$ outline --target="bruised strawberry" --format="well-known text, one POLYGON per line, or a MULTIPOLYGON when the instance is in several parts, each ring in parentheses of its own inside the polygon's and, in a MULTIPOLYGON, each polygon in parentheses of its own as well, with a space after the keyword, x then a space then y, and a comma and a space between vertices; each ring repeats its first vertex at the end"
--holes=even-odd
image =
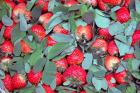
POLYGON ((81 25, 77 27, 76 32, 76 36, 78 37, 75 37, 79 40, 84 39, 88 40, 88 41, 92 39, 94 35, 93 36, 93 31, 91 25, 89 25, 83 26, 81 25))
POLYGON ((59 72, 64 72, 67 67, 68 67, 68 63, 66 58, 62 58, 62 59, 55 61, 56 66, 59 72))
POLYGON ((80 49, 76 48, 75 48, 73 52, 69 55, 67 57, 68 64, 72 65, 81 64, 83 62, 84 58, 84 54, 80 49))
POLYGON ((116 82, 115 77, 114 79, 114 74, 106 74, 105 77, 106 80, 108 84, 109 89, 110 88, 115 87, 117 85, 116 82))
POLYGON ((49 1, 41 0, 37 0, 36 4, 37 6, 41 6, 42 7, 42 11, 45 12, 49 11, 48 10, 48 5, 49 1))
POLYGON ((11 38, 12 31, 15 26, 15 24, 11 25, 13 26, 7 26, 5 29, 3 34, 4 38, 8 39, 12 39, 11 38))
POLYGON ((42 77, 42 71, 40 71, 36 73, 32 70, 28 73, 27 72, 27 77, 28 79, 31 84, 35 85, 39 83, 42 77))
POLYGON ((12 43, 10 42, 12 41, 6 40, 1 44, 0 48, 2 52, 7 53, 13 53, 14 47, 12 43))
POLYGON ((5 87, 9 92, 12 92, 14 89, 12 83, 12 76, 11 78, 10 74, 6 74, 4 79, 2 80, 5 87))
POLYGON ((98 31, 99 36, 100 36, 106 39, 107 40, 113 39, 112 38, 112 37, 110 33, 109 34, 109 29, 107 28, 100 28, 98 31))
POLYGON ((109 55, 105 57, 105 66, 107 70, 111 71, 115 68, 113 67, 117 67, 115 66, 120 63, 120 59, 119 58, 114 56, 109 56, 109 55))
POLYGON ((68 31, 61 26, 60 25, 56 25, 53 30, 54 33, 63 34, 68 35, 70 33, 68 31))
POLYGON ((38 40, 43 40, 45 38, 46 34, 44 27, 40 25, 34 25, 31 27, 31 31, 40 39, 38 40))
POLYGON ((117 21, 121 22, 119 23, 124 23, 128 21, 130 18, 130 14, 129 10, 125 7, 121 7, 120 9, 116 11, 116 17, 117 21))
POLYGON ((113 40, 109 42, 108 47, 108 53, 113 56, 114 55, 118 54, 119 52, 119 50, 114 40, 113 40))
POLYGON ((127 71, 125 70, 121 71, 123 72, 114 73, 114 76, 117 82, 117 83, 122 84, 127 84, 126 80, 125 80, 127 76, 127 71))
POLYGON ((25 87, 26 85, 26 80, 24 76, 20 74, 17 73, 16 72, 12 78, 12 85, 14 88, 15 89, 20 89, 25 87))
POLYGON ((20 43, 21 48, 21 52, 23 52, 25 54, 31 53, 32 51, 32 50, 28 44, 23 40, 21 40, 20 43))
POLYGON ((135 57, 135 55, 133 54, 125 54, 123 57, 124 62, 125 61, 129 59, 134 59, 135 57))
POLYGON ((121 4, 122 0, 103 0, 103 2, 108 4, 111 5, 117 5, 121 4))
POLYGON ((61 85, 62 83, 62 77, 63 77, 61 73, 57 72, 56 75, 56 85, 61 85))
POLYGON ((134 45, 138 42, 140 42, 140 30, 137 30, 133 33, 132 38, 132 45, 134 45))
POLYGON ((42 85, 42 86, 44 89, 46 93, 55 93, 54 90, 51 89, 51 87, 45 84, 42 85))
POLYGON ((101 0, 96 0, 98 1, 98 5, 99 9, 101 9, 103 11, 108 11, 109 9, 108 5, 106 4, 101 0))
POLYGON ((80 4, 75 0, 67 0, 63 3, 68 7, 72 7, 73 5, 80 4))
POLYGON ((81 85, 86 83, 86 71, 81 67, 76 65, 72 65, 68 68, 67 68, 63 74, 64 83, 66 81, 70 81, 70 82, 73 86, 77 85, 81 85))
POLYGON ((97 0, 81 0, 85 3, 92 4, 95 8, 97 5, 97 0))
POLYGON ((50 36, 48 36, 47 39, 46 46, 54 46, 57 42, 50 36))

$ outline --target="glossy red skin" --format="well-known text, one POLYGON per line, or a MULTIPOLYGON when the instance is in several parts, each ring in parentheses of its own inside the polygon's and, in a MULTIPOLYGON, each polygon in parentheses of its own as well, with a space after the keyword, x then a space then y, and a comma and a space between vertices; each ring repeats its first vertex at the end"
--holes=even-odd
POLYGON ((66 58, 62 58, 62 59, 55 61, 56 66, 59 70, 60 69, 64 71, 68 66, 68 62, 66 58))
POLYGON ((62 84, 63 78, 62 80, 63 77, 61 73, 57 72, 56 75, 56 85, 58 85, 58 86, 62 84))
POLYGON ((98 2, 98 8, 103 11, 108 11, 109 9, 107 5, 108 4, 106 4, 101 0, 97 0, 98 2))
POLYGON ((63 34, 68 35, 70 33, 68 31, 59 25, 56 25, 53 30, 54 33, 63 34))
POLYGON ((15 24, 11 25, 13 26, 7 26, 5 29, 3 34, 4 38, 9 39, 11 39, 11 35, 12 31, 15 26, 15 24))
POLYGON ((68 7, 72 7, 74 5, 79 4, 79 2, 75 0, 67 0, 63 3, 68 7))
POLYGON ((116 11, 116 17, 117 21, 121 22, 119 23, 124 23, 128 21, 130 18, 130 14, 129 10, 125 7, 121 7, 120 9, 116 11))
POLYGON ((135 57, 135 55, 133 54, 125 54, 123 57, 124 62, 125 61, 130 59, 134 59, 135 57))
POLYGON ((86 93, 86 91, 82 91, 79 93, 86 93))
POLYGON ((107 52, 108 44, 106 40, 99 38, 98 38, 92 43, 91 47, 94 48, 102 50, 103 52, 107 52))
POLYGON ((25 77, 20 74, 17 73, 16 72, 12 78, 12 85, 14 88, 15 89, 20 89, 25 87, 26 85, 26 81, 25 77))
POLYGON ((31 31, 40 39, 38 40, 42 40, 46 37, 46 33, 44 27, 41 25, 34 25, 31 27, 31 31))
POLYGON ((50 36, 47 37, 46 46, 54 46, 57 42, 50 36))
POLYGON ((42 77, 42 73, 43 75, 42 71, 40 71, 36 73, 32 70, 28 73, 27 72, 27 77, 29 82, 34 85, 37 85, 40 81, 42 77))
POLYGON ((135 30, 135 31, 132 36, 132 43, 133 47, 137 42, 140 42, 140 30, 135 30))
POLYGON ((14 89, 12 85, 12 76, 11 78, 10 74, 6 74, 4 79, 2 79, 4 85, 6 89, 10 92, 12 92, 14 89))
POLYGON ((83 62, 84 58, 84 54, 80 49, 76 48, 75 48, 73 52, 69 55, 67 57, 68 64, 72 65, 81 64, 83 62))
POLYGON ((78 80, 79 82, 79 84, 85 84, 86 82, 86 71, 81 67, 77 65, 71 65, 71 66, 67 68, 63 74, 63 81, 65 82, 68 78, 72 78, 78 80))
POLYGON ((14 45, 10 42, 12 41, 6 40, 1 44, 1 46, 0 47, 2 52, 7 53, 13 53, 14 47, 14 45))
POLYGON ((105 57, 105 66, 107 70, 112 71, 115 66, 120 63, 120 59, 119 58, 114 56, 109 56, 109 55, 105 57))
POLYGON ((25 53, 23 54, 28 54, 32 52, 32 50, 28 44, 23 40, 20 41, 21 48, 21 52, 25 53))
POLYGON ((109 42, 108 47, 108 53, 113 56, 114 55, 118 54, 119 52, 119 50, 114 40, 113 40, 109 42))
POLYGON ((114 76, 117 82, 117 83, 122 84, 127 84, 127 81, 126 83, 125 79, 127 76, 127 71, 125 70, 123 71, 118 73, 114 73, 114 76))
POLYGON ((111 80, 111 79, 115 79, 114 76, 114 74, 107 74, 106 73, 105 78, 108 84, 109 89, 110 88, 118 86, 117 85, 116 83, 112 83, 111 80))
POLYGON ((103 0, 103 2, 108 4, 111 5, 115 5, 113 6, 121 4, 122 0, 103 0))
POLYGON ((37 0, 36 5, 38 6, 42 6, 42 10, 43 12, 47 12, 48 10, 48 3, 50 2, 42 0, 37 0))
POLYGON ((76 35, 78 39, 82 39, 83 35, 84 36, 86 40, 91 40, 94 36, 91 25, 89 25, 83 26, 81 25, 77 27, 76 31, 76 35))
POLYGON ((85 3, 92 4, 94 7, 97 6, 97 2, 98 4, 97 0, 81 0, 85 3))
POLYGON ((1 30, 3 25, 1 21, 0 24, 0 32, 1 30))
POLYGON ((26 0, 15 0, 19 3, 25 3, 26 0))
POLYGON ((100 28, 98 31, 99 36, 103 37, 107 40, 113 39, 112 38, 112 37, 110 33, 109 34, 109 29, 107 28, 100 28))
POLYGON ((45 84, 42 85, 42 86, 45 90, 46 93, 55 93, 54 90, 51 89, 51 87, 45 84))

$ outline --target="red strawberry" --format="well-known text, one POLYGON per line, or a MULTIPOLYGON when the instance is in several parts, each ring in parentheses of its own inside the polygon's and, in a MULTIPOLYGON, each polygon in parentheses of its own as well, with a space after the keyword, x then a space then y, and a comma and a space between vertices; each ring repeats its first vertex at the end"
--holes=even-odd
POLYGON ((36 73, 32 70, 27 74, 27 77, 30 83, 34 85, 35 85, 39 83, 42 77, 42 71, 40 71, 36 73))
POLYGON ((108 4, 111 5, 117 5, 121 4, 122 0, 103 0, 103 2, 108 4))
POLYGON ((112 71, 115 66, 120 63, 120 59, 119 58, 114 56, 109 56, 109 55, 105 57, 105 66, 107 70, 112 71))
POLYGON ((70 7, 74 5, 79 4, 76 0, 65 0, 64 4, 68 7, 70 7))
POLYGON ((97 0, 81 0, 85 3, 92 4, 94 7, 97 6, 97 0))
POLYGON ((15 89, 20 89, 25 87, 26 85, 26 80, 24 76, 20 74, 17 73, 16 72, 12 78, 12 85, 14 88, 15 89))
POLYGON ((61 72, 66 71, 64 70, 68 67, 68 63, 66 58, 62 58, 62 59, 55 61, 56 67, 59 69, 57 70, 61 72))
POLYGON ((116 11, 116 17, 117 21, 121 22, 119 23, 124 23, 128 21, 130 18, 130 14, 129 10, 125 7, 121 7, 120 9, 116 11))
POLYGON ((126 54, 123 56, 123 60, 126 61, 126 60, 135 58, 135 55, 133 54, 126 54))
POLYGON ((117 85, 116 82, 115 77, 114 79, 114 74, 106 74, 105 77, 106 80, 108 84, 109 89, 110 88, 115 87, 117 85))
POLYGON ((0 32, 1 30, 3 25, 1 21, 0 24, 0 32))
POLYGON ((10 75, 8 74, 6 74, 4 79, 2 80, 6 89, 10 92, 12 92, 14 89, 12 85, 12 79, 10 75))
POLYGON ((107 41, 103 40, 105 39, 98 38, 92 43, 91 47, 103 52, 106 52, 108 47, 108 45, 107 41))
POLYGON ((47 39, 46 46, 54 46, 57 42, 54 40, 53 39, 51 36, 48 36, 47 39))
POLYGON ((32 50, 28 44, 23 40, 20 41, 21 51, 26 54, 33 52, 32 51, 32 50))
POLYGON ((81 85, 86 83, 86 72, 82 67, 75 65, 71 65, 70 67, 66 69, 67 70, 63 73, 63 77, 64 81, 70 81, 72 85, 75 84, 73 85, 77 84, 75 85, 81 85))
POLYGON ((134 45, 138 42, 140 42, 140 30, 137 30, 133 33, 132 38, 132 45, 134 45))
POLYGON ((124 0, 123 6, 126 7, 128 7, 130 5, 131 1, 132 0, 124 0))
POLYGON ((83 38, 87 40, 91 40, 93 37, 94 36, 93 33, 92 27, 90 25, 82 26, 81 25, 77 27, 76 32, 76 36, 78 37, 76 37, 79 41, 79 39, 83 39, 83 38))
POLYGON ((43 40, 45 38, 46 34, 44 27, 40 25, 34 25, 31 27, 31 31, 40 39, 38 40, 43 40))
POLYGON ((11 39, 11 34, 13 29, 15 25, 14 23, 12 26, 7 26, 5 29, 3 34, 4 38, 9 39, 11 39))
POLYGON ((4 0, 8 6, 9 5, 12 9, 15 7, 15 3, 11 1, 7 0, 4 0))
POLYGON ((15 0, 19 3, 23 3, 27 0, 15 0))
POLYGON ((56 85, 61 85, 62 83, 62 77, 63 77, 61 73, 57 72, 56 75, 56 85))
POLYGON ((103 2, 102 0, 98 0, 98 5, 99 9, 101 9, 103 11, 108 11, 109 9, 108 5, 103 2))
POLYGON ((68 31, 61 26, 60 25, 56 25, 53 30, 54 33, 63 34, 69 35, 68 34, 70 33, 68 31))
POLYGON ((13 53, 14 47, 12 43, 10 42, 12 41, 5 40, 0 47, 2 52, 7 53, 13 53))
POLYGON ((42 10, 43 12, 47 12, 48 10, 48 5, 49 1, 39 0, 37 0, 36 5, 38 6, 42 6, 42 10))
POLYGON ((98 30, 99 36, 100 36, 106 39, 107 40, 113 39, 112 38, 112 37, 110 33, 109 34, 109 29, 107 28, 101 28, 98 30))
POLYGON ((85 91, 80 91, 80 93, 88 93, 85 91))
POLYGON ((81 64, 83 62, 84 58, 84 54, 80 49, 76 48, 75 48, 73 52, 69 55, 67 57, 68 64, 72 65, 81 64))
POLYGON ((113 40, 109 42, 108 47, 108 53, 113 56, 114 55, 118 54, 119 52, 119 50, 114 40, 113 40))
POLYGON ((127 77, 127 73, 126 70, 121 71, 123 72, 114 73, 114 76, 117 82, 117 83, 122 84, 127 84, 126 80, 124 79, 127 77))
POLYGON ((51 87, 45 84, 44 84, 41 86, 45 89, 46 93, 55 93, 51 88, 51 87))

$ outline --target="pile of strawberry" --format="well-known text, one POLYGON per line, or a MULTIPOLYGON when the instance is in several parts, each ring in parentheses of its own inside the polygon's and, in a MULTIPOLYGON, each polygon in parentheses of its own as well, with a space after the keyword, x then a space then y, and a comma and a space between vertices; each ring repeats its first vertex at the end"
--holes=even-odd
POLYGON ((140 0, 0 0, 0 92, 4 91, 7 93, 139 93, 140 91, 140 0))

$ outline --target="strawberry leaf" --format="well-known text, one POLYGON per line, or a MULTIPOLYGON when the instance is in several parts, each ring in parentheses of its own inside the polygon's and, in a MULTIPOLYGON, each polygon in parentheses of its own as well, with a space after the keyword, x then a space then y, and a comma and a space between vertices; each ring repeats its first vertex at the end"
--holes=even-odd
POLYGON ((122 93, 119 89, 115 88, 109 88, 107 93, 122 93))
POLYGON ((135 5, 136 11, 139 15, 140 13, 140 6, 139 8, 140 4, 140 1, 139 0, 135 0, 135 5))
POLYGON ((41 7, 39 6, 35 6, 32 10, 31 12, 32 16, 33 22, 36 22, 40 16, 42 11, 41 7))
POLYGON ((46 93, 44 87, 43 89, 42 85, 39 84, 36 88, 35 91, 37 93, 46 93))
POLYGON ((4 40, 3 34, 5 29, 5 26, 2 26, 2 28, 0 32, 0 43, 1 45, 4 40))
POLYGON ((29 73, 31 68, 30 67, 29 63, 26 62, 25 65, 25 72, 28 73, 29 73))
POLYGON ((13 22, 11 19, 12 18, 10 18, 6 15, 5 14, 2 18, 2 21, 5 26, 10 26, 14 23, 13 22))
POLYGON ((137 59, 140 59, 140 43, 136 43, 134 47, 135 49, 134 53, 137 59))
POLYGON ((28 2, 27 1, 27 6, 26 8, 29 12, 31 10, 37 0, 32 0, 28 2))
POLYGON ((32 87, 25 88, 20 90, 19 93, 26 93, 24 92, 29 93, 33 93, 35 89, 36 88, 32 86, 32 87))
POLYGON ((20 24, 20 31, 27 31, 28 27, 26 20, 23 14, 19 14, 20 24))
POLYGON ((4 74, 3 70, 0 70, 0 79, 4 79, 5 77, 5 72, 4 74))
POLYGON ((87 23, 80 19, 76 20, 76 25, 78 26, 83 25, 81 26, 86 26, 87 24, 87 23))

